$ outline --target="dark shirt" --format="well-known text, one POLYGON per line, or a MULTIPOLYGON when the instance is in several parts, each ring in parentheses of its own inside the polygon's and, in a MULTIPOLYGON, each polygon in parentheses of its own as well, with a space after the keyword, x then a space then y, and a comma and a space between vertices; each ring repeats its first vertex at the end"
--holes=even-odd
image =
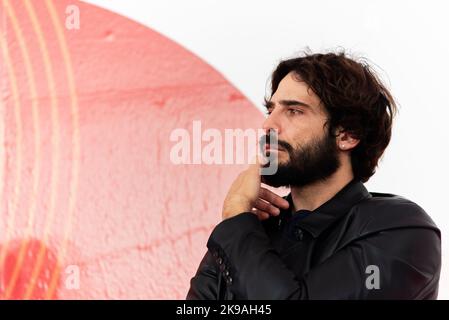
MULTIPOLYGON (((438 292, 438 286, 441 264, 441 248, 440 231, 424 210, 412 201, 392 194, 368 192, 361 181, 352 180, 331 199, 313 211, 300 210, 292 214, 291 210, 282 210, 279 216, 260 221, 253 213, 246 212, 223 221, 215 227, 207 243, 208 250, 192 280, 187 299, 415 299, 436 299, 438 292)), ((290 194, 287 198, 293 208, 290 194)))

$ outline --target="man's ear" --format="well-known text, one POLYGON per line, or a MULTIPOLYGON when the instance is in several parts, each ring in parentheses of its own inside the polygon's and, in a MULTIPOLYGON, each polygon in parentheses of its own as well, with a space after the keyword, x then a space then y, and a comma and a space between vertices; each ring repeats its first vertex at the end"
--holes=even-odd
POLYGON ((356 138, 351 134, 346 131, 341 127, 338 127, 336 131, 337 136, 336 139, 337 147, 342 151, 348 151, 354 148, 359 144, 360 140, 356 138))

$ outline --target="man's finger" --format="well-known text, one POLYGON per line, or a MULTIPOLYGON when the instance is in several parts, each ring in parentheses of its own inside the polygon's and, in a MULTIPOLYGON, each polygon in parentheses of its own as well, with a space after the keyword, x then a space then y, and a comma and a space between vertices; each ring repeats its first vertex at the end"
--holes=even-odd
POLYGON ((275 206, 280 208, 287 209, 289 208, 289 202, 273 192, 265 188, 261 187, 259 193, 259 197, 265 200, 275 206))
POLYGON ((280 211, 279 208, 276 207, 267 202, 263 201, 262 199, 258 199, 255 204, 255 208, 271 214, 272 215, 279 215, 280 211))
POLYGON ((252 212, 257 216, 259 220, 265 220, 269 218, 270 216, 270 214, 264 211, 254 208, 252 212))

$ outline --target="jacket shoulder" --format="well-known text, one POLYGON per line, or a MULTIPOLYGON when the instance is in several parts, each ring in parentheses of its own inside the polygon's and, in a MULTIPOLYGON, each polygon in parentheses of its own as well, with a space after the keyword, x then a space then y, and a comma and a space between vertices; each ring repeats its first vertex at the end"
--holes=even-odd
POLYGON ((404 197, 398 195, 387 193, 370 192, 371 196, 360 202, 352 208, 350 215, 354 223, 358 225, 358 230, 360 235, 393 229, 404 228, 425 228, 432 229, 439 234, 440 232, 438 228, 434 222, 424 209, 414 202, 404 197))

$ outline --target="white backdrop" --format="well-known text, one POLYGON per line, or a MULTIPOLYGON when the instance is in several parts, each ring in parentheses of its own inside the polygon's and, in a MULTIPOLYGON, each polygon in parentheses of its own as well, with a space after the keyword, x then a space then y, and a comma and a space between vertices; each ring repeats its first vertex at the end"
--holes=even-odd
POLYGON ((443 262, 439 299, 449 299, 449 266, 446 235, 448 231, 447 188, 449 158, 448 145, 449 137, 448 128, 449 105, 448 101, 449 45, 447 38, 449 23, 447 18, 448 6, 444 1, 331 1, 325 0, 305 1, 272 0, 256 1, 229 0, 225 1, 211 0, 167 0, 159 1, 125 0, 88 0, 87 2, 113 11, 146 25, 172 39, 202 58, 218 70, 255 104, 262 109, 261 105, 269 76, 279 59, 288 57, 307 47, 315 51, 341 47, 354 54, 366 57, 377 65, 382 76, 387 82, 400 105, 400 112, 395 124, 393 138, 376 174, 366 185, 370 191, 387 192, 402 195, 416 202, 428 212, 442 231, 443 262))

